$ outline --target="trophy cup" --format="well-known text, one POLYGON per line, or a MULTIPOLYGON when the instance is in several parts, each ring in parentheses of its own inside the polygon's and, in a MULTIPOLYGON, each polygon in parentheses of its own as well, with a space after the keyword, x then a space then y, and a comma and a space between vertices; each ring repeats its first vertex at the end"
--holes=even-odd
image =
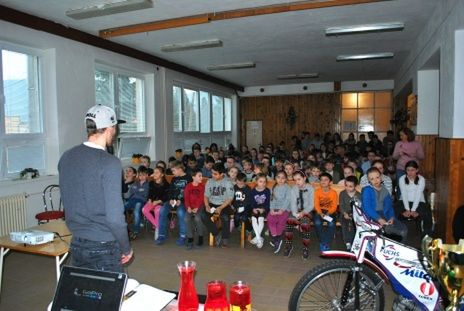
POLYGON ((460 311, 460 300, 463 296, 464 292, 464 240, 460 240, 458 244, 443 244, 441 239, 433 239, 427 236, 422 240, 422 250, 428 263, 427 268, 428 272, 433 276, 438 279, 442 286, 446 291, 448 295, 449 305, 446 309, 448 311, 460 311))

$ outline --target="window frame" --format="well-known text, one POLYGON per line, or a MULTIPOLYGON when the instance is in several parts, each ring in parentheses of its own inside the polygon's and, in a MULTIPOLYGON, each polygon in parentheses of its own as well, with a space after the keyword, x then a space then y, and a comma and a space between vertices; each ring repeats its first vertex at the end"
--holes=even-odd
POLYGON ((43 168, 37 168, 40 174, 46 174, 49 170, 48 163, 49 153, 46 142, 47 142, 46 111, 44 102, 43 89, 44 69, 43 64, 45 55, 44 51, 3 41, 0 40, 0 56, 2 51, 5 50, 35 57, 37 62, 36 73, 37 85, 36 98, 38 103, 40 120, 40 132, 30 133, 16 133, 10 134, 6 133, 6 118, 5 109, 6 99, 4 94, 3 73, 3 57, 0 57, 0 179, 9 179, 17 177, 19 172, 9 172, 7 154, 8 148, 25 146, 30 145, 41 145, 43 148, 43 168))
MULTIPOLYGON (((172 129, 174 133, 185 133, 190 134, 194 133, 211 135, 214 134, 227 134, 233 132, 232 120, 233 110, 233 95, 218 91, 193 85, 188 83, 178 81, 174 81, 171 88, 172 102, 172 108, 174 104, 173 90, 175 86, 181 89, 181 118, 180 131, 172 129), (184 117, 184 95, 183 97, 184 88, 191 90, 196 91, 198 99, 197 103, 199 114, 199 127, 197 131, 191 131, 185 130, 184 117), (223 110, 222 119, 222 130, 217 131, 213 130, 213 124, 214 120, 213 113, 213 96, 217 96, 222 98, 222 106, 223 110), (200 93, 208 93, 209 105, 209 132, 202 132, 201 127, 202 119, 200 93), (225 108, 225 100, 226 98, 230 99, 230 108, 231 130, 225 130, 225 123, 226 119, 225 108)), ((173 111, 173 118, 174 116, 174 108, 173 111)))
MULTIPOLYGON (((359 90, 361 91, 350 91, 342 92, 340 96, 340 108, 341 130, 341 134, 343 141, 344 134, 354 133, 355 139, 358 140, 360 134, 366 134, 370 131, 359 131, 359 110, 373 110, 372 118, 373 126, 373 131, 377 134, 386 134, 387 131, 379 131, 376 127, 376 118, 377 110, 390 109, 391 116, 392 118, 393 98, 392 90, 379 90, 365 91, 359 90), (356 130, 350 131, 344 130, 344 125, 343 112, 346 111, 356 111, 356 130), (359 94, 363 93, 371 93, 373 97, 373 103, 372 107, 359 107, 359 94), (387 93, 387 92, 391 94, 390 108, 382 105, 378 106, 376 99, 376 94, 379 93, 387 93), (343 108, 343 94, 356 94, 356 107, 343 108)), ((391 130, 391 124, 389 129, 391 130)))
MULTIPOLYGON (((117 118, 120 118, 120 112, 119 93, 118 78, 120 75, 132 77, 139 79, 143 81, 142 93, 143 101, 144 127, 144 131, 140 132, 119 132, 118 138, 135 137, 149 137, 147 134, 147 118, 146 89, 146 79, 144 75, 138 72, 119 68, 96 62, 94 69, 94 74, 93 79, 95 88, 95 71, 103 71, 108 72, 113 75, 113 102, 111 108, 115 111, 117 118), (116 103, 119 105, 116 108, 116 103)), ((96 95, 96 88, 94 91, 96 95)))

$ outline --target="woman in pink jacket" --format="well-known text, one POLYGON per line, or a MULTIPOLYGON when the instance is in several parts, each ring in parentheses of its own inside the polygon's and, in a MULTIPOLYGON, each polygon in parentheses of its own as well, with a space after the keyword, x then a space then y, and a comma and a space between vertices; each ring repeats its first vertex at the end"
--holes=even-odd
POLYGON ((399 133, 400 139, 396 144, 392 155, 393 159, 397 160, 396 169, 396 176, 398 181, 401 176, 405 175, 405 167, 406 163, 413 160, 418 163, 425 158, 423 148, 421 143, 415 140, 415 134, 411 129, 407 128, 403 128, 399 133))

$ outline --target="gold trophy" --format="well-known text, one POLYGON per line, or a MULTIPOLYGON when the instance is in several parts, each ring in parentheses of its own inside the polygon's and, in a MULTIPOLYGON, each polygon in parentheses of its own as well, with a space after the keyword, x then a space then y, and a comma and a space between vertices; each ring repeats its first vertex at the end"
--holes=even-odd
POLYGON ((422 250, 428 262, 427 269, 430 274, 439 280, 442 286, 448 293, 449 304, 446 310, 449 311, 459 311, 460 309, 459 303, 464 293, 464 240, 460 240, 458 244, 443 244, 441 239, 433 239, 427 236, 422 241, 422 250))

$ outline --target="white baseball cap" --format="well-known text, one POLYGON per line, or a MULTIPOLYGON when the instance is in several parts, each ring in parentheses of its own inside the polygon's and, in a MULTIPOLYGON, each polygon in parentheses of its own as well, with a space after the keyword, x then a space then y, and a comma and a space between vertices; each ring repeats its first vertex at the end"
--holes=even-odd
POLYGON ((126 123, 126 121, 122 120, 118 120, 114 111, 112 108, 102 105, 95 105, 88 110, 86 114, 85 120, 90 120, 94 121, 96 125, 96 129, 101 129, 113 126, 117 124, 126 123))

